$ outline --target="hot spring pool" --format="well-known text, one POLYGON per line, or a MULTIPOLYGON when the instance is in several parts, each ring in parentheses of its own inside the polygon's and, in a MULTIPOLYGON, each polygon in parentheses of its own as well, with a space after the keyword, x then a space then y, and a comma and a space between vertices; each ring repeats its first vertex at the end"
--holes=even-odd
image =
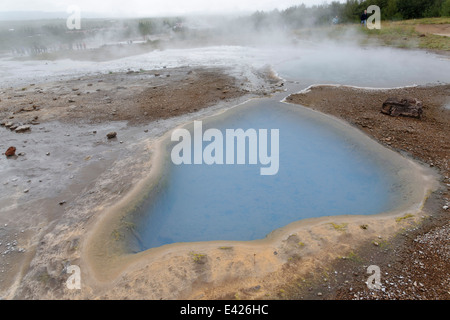
POLYGON ((397 205, 400 185, 394 175, 398 168, 386 167, 387 161, 378 153, 367 146, 332 120, 320 118, 313 111, 269 99, 263 100, 258 99, 203 122, 203 130, 214 128, 221 130, 241 128, 245 130, 252 128, 279 129, 279 169, 277 175, 260 175, 260 164, 223 165, 189 164, 174 165, 169 155, 176 142, 170 142, 167 146, 165 162, 166 169, 155 189, 146 201, 136 221, 137 226, 133 243, 134 250, 139 251, 172 243, 219 240, 253 240, 263 238, 272 231, 295 221, 308 218, 336 215, 370 215, 392 210, 397 205))

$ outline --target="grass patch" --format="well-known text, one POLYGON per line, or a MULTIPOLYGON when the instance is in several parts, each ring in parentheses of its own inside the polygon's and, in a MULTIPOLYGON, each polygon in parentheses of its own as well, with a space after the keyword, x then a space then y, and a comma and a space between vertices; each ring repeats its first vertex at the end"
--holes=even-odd
POLYGON ((405 216, 396 218, 395 221, 398 223, 402 222, 404 220, 409 219, 414 217, 414 215, 412 214, 406 214, 405 216))
POLYGON ((442 50, 446 51, 450 51, 450 39, 449 37, 431 34, 427 34, 425 37, 421 37, 419 43, 419 48, 426 49, 442 50))
POLYGON ((430 33, 424 34, 416 31, 416 25, 427 25, 450 24, 450 18, 442 18, 433 18, 409 20, 392 22, 387 21, 383 21, 380 29, 370 30, 366 28, 360 28, 359 30, 360 34, 366 36, 366 40, 376 40, 379 44, 389 46, 401 48, 415 48, 450 51, 450 37, 435 35, 430 33))
POLYGON ((127 229, 128 230, 134 230, 136 228, 136 224, 132 222, 128 221, 122 221, 121 223, 123 227, 127 229))
POLYGON ((199 264, 203 264, 205 263, 207 258, 206 254, 197 253, 191 252, 190 255, 192 259, 193 262, 199 264))
POLYGON ((391 243, 389 241, 385 240, 373 240, 372 243, 380 248, 380 249, 385 250, 389 249, 391 247, 391 243))
POLYGON ((118 241, 122 240, 124 239, 124 235, 117 229, 116 229, 111 232, 111 237, 112 235, 113 240, 118 241))
POLYGON ((234 248, 230 246, 223 246, 218 248, 221 250, 231 250, 234 248))
POLYGON ((37 280, 45 285, 47 285, 49 282, 51 278, 51 276, 47 273, 49 272, 44 272, 40 273, 37 277, 37 280))
POLYGON ((335 223, 330 223, 335 230, 341 232, 345 232, 347 229, 348 223, 337 224, 335 223))
POLYGON ((361 257, 356 253, 353 251, 352 251, 347 255, 349 256, 345 257, 347 259, 353 262, 357 263, 361 263, 363 262, 361 257))
POLYGON ((382 21, 381 25, 381 29, 370 29, 362 27, 358 24, 344 24, 336 26, 324 26, 320 27, 299 29, 294 31, 294 35, 300 39, 317 40, 318 37, 322 37, 326 40, 330 40, 339 42, 354 41, 363 46, 386 46, 400 48, 450 51, 450 37, 437 35, 430 33, 425 34, 416 30, 419 25, 435 25, 450 24, 450 17, 443 17, 441 18, 432 18, 396 21, 382 21))
POLYGON ((404 20, 400 22, 398 22, 406 25, 410 25, 429 24, 450 24, 450 17, 440 17, 436 18, 428 18, 416 19, 404 20))

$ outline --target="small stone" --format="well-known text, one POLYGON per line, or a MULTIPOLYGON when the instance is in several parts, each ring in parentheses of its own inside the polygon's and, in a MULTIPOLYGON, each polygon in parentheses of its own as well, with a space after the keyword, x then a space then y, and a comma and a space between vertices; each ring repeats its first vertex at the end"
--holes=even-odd
POLYGON ((25 189, 24 192, 24 193, 28 193, 29 191, 29 189, 25 189))
POLYGON ((117 133, 115 132, 111 132, 107 134, 107 138, 110 139, 112 139, 116 137, 117 135, 117 133))
POLYGON ((322 294, 323 293, 319 292, 318 291, 317 296, 322 296, 322 294))
POLYGON ((15 130, 15 132, 19 133, 27 131, 29 131, 31 127, 28 125, 24 125, 17 127, 15 130))
POLYGON ((60 200, 59 205, 61 205, 61 206, 65 204, 67 202, 64 200, 62 201, 61 202, 60 200))
POLYGON ((49 156, 50 154, 50 152, 47 152, 46 155, 49 156))
POLYGON ((10 146, 12 147, 9 147, 5 153, 5 154, 7 157, 14 156, 16 151, 16 148, 14 146, 10 146))
POLYGON ((445 204, 442 208, 445 210, 447 210, 449 207, 446 205, 445 204))

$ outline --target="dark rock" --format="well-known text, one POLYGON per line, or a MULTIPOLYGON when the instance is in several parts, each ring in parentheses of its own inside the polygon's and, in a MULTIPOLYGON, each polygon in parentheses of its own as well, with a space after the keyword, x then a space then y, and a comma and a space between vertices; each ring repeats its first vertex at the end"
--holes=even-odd
POLYGON ((107 138, 110 139, 112 139, 116 137, 117 135, 117 133, 115 132, 111 132, 107 134, 107 138))
POLYGON ((399 116, 404 116, 417 118, 421 118, 423 111, 422 106, 422 102, 417 99, 407 98, 403 99, 393 98, 389 98, 382 104, 381 112, 388 115, 396 117, 399 116))
POLYGON ((5 153, 6 156, 8 157, 13 156, 15 155, 16 149, 16 148, 12 146, 10 147, 9 147, 5 153))

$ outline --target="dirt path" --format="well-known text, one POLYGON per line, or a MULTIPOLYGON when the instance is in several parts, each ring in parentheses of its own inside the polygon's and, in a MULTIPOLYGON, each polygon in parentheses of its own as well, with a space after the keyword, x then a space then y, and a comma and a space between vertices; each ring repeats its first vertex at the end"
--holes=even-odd
POLYGON ((415 27, 417 32, 424 34, 432 34, 437 35, 450 37, 450 24, 420 24, 415 27))

